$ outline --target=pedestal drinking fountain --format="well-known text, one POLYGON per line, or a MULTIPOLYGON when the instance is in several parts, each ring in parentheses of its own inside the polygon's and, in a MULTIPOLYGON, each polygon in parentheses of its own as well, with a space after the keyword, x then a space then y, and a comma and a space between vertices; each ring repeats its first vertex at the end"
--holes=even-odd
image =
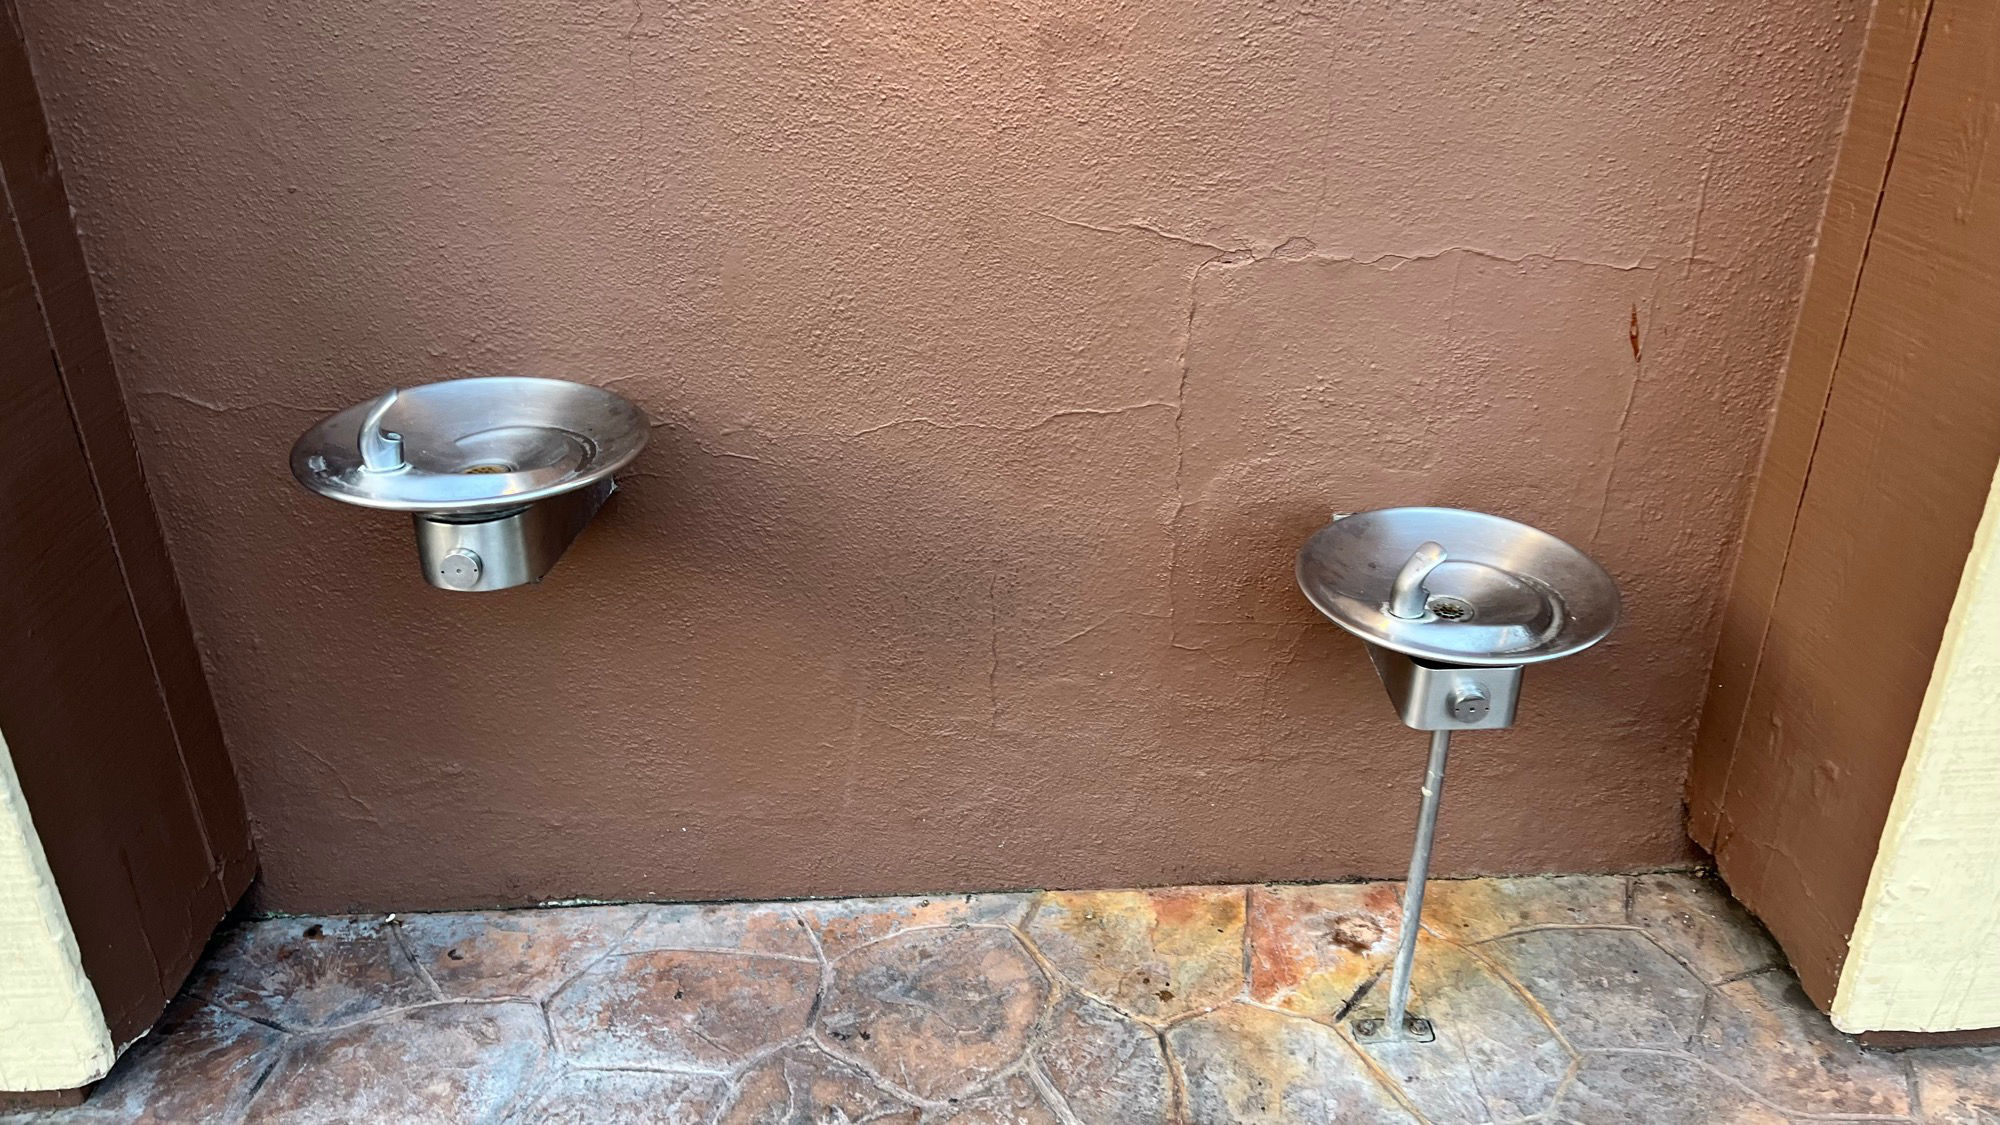
POLYGON ((290 467, 301 484, 322 495, 359 506, 412 513, 423 575, 431 585, 454 591, 491 591, 539 581, 616 488, 611 475, 634 459, 646 443, 650 424, 640 408, 613 392, 565 380, 483 376, 399 389, 330 415, 303 434, 291 450, 290 467))
POLYGON ((1433 1039, 1431 1023, 1408 1013, 1411 974, 1451 735, 1454 731, 1500 729, 1513 725, 1525 667, 1581 652, 1605 637, 1617 620, 1620 598, 1611 576, 1581 551, 1536 528, 1489 514, 1445 508, 1407 506, 1340 516, 1310 538, 1297 555, 1296 576, 1307 599, 1328 619, 1361 639, 1402 723, 1432 735, 1385 1018, 1357 1020, 1355 1034, 1363 1040, 1433 1039))

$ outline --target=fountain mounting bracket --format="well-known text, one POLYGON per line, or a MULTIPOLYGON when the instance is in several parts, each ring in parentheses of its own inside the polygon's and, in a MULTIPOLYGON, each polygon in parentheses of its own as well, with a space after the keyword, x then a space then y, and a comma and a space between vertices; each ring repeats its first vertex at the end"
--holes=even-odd
POLYGON ((1416 730, 1485 730, 1509 728, 1514 723, 1525 666, 1471 666, 1442 663, 1410 656, 1364 641, 1370 659, 1401 722, 1416 730))

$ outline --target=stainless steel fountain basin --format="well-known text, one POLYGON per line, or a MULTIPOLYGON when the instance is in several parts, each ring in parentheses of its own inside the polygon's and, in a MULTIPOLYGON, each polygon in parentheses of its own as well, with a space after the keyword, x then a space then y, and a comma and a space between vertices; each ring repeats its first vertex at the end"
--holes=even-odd
POLYGON ((1408 507, 1364 512, 1337 519, 1313 535, 1298 553, 1296 571, 1301 590, 1317 609, 1336 624, 1372 644, 1419 659, 1446 664, 1495 667, 1533 664, 1570 655, 1595 644, 1615 626, 1619 609, 1618 590, 1608 574, 1580 550, 1538 529, 1494 515, 1448 508, 1408 507))
POLYGON ((611 476, 640 454, 650 431, 647 416, 622 396, 599 388, 560 379, 483 376, 400 389, 330 415, 303 434, 291 451, 291 470, 302 484, 321 495, 360 506, 412 514, 424 578, 434 586, 457 591, 494 591, 541 579, 616 487, 611 476))
POLYGON ((1620 603, 1615 583, 1601 567, 1569 544, 1527 525, 1488 514, 1445 508, 1408 506, 1342 516, 1312 536, 1297 555, 1296 572, 1302 592, 1323 615, 1362 639, 1400 720, 1411 728, 1434 731, 1498 729, 1513 725, 1525 666, 1573 654, 1599 641, 1616 623, 1620 603))
POLYGON ((453 380, 398 390, 327 416, 301 436, 291 452, 291 469, 304 486, 330 498, 370 508, 426 513, 458 513, 516 506, 587 487, 628 464, 644 447, 649 430, 645 414, 615 392, 564 380, 518 377, 484 377, 453 380), (385 433, 399 439, 402 466, 371 467, 364 462, 363 432, 371 437, 385 433))

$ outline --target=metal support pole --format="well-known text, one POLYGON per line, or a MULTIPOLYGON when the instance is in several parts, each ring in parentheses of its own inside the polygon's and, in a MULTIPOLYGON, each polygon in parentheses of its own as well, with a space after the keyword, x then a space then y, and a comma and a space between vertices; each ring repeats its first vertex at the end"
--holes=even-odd
POLYGON ((1402 923, 1392 974, 1387 1017, 1382 1033, 1384 1038, 1398 1040, 1408 1037, 1407 1016, 1411 974, 1419 930, 1428 868, 1435 832, 1451 734, 1450 730, 1435 730, 1432 736, 1417 831, 1402 903, 1402 923))

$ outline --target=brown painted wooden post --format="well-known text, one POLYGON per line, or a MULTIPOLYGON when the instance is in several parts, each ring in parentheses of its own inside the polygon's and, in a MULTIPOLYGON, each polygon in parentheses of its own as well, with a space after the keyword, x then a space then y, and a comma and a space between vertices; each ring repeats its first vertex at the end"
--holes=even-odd
POLYGON ((1984 0, 1883 0, 1875 12, 1860 81, 1725 624, 1689 783, 1692 832, 1710 850, 1733 892, 1764 920, 1790 956, 1808 993, 1823 1007, 1831 1004, 1892 799, 2000 452, 2000 139, 2000 11, 1984 0))
POLYGON ((0 384, 0 653, 0 719, 30 810, 115 1043, 123 1044, 148 1028, 185 979, 217 923, 248 886, 255 864, 249 828, 198 655, 141 471, 112 360, 11 4, 5 4, 0 32, 0 181, 4 181, 4 223, 0 223, 0 344, 7 366, 0 384))

